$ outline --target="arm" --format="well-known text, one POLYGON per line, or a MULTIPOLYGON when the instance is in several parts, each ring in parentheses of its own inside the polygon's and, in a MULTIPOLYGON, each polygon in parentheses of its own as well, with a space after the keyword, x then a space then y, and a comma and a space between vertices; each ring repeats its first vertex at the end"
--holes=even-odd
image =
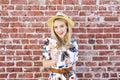
POLYGON ((56 64, 56 60, 54 59, 52 59, 51 54, 52 54, 51 49, 50 43, 51 44, 50 38, 46 38, 44 42, 43 51, 43 57, 42 61, 43 67, 48 67, 52 66, 56 64))
POLYGON ((42 63, 43 63, 43 67, 49 67, 55 65, 56 61, 54 60, 43 60, 42 63))

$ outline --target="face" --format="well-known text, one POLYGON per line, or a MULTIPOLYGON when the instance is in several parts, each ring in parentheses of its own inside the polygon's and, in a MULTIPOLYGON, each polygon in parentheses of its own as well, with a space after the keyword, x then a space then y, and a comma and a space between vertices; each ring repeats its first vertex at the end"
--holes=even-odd
POLYGON ((60 20, 55 20, 54 25, 54 29, 57 35, 62 39, 64 39, 64 37, 67 32, 67 25, 65 24, 66 23, 60 20))

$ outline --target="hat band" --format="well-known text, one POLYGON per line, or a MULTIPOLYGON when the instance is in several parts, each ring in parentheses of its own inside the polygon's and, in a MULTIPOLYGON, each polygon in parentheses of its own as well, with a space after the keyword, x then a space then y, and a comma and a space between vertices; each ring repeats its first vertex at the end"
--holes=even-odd
POLYGON ((69 18, 69 17, 61 15, 56 15, 58 16, 65 17, 69 18))

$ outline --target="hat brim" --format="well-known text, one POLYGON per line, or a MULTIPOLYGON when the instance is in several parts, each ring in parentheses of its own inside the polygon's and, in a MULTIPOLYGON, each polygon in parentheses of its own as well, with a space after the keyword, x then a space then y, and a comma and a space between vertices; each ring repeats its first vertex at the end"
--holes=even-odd
POLYGON ((53 21, 58 18, 66 20, 68 23, 69 27, 72 27, 70 28, 74 27, 74 22, 70 19, 66 17, 62 16, 55 16, 53 17, 48 19, 47 24, 47 26, 51 28, 53 25, 53 21))

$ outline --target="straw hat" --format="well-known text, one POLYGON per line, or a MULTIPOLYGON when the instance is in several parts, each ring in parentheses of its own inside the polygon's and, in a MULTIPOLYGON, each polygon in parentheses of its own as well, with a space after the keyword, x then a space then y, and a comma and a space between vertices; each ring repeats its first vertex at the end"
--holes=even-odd
POLYGON ((56 18, 60 18, 66 20, 68 23, 69 27, 72 27, 70 28, 74 27, 74 22, 69 18, 68 17, 68 16, 61 12, 58 12, 56 15, 48 19, 47 23, 48 27, 52 28, 51 27, 53 26, 53 22, 56 18))

